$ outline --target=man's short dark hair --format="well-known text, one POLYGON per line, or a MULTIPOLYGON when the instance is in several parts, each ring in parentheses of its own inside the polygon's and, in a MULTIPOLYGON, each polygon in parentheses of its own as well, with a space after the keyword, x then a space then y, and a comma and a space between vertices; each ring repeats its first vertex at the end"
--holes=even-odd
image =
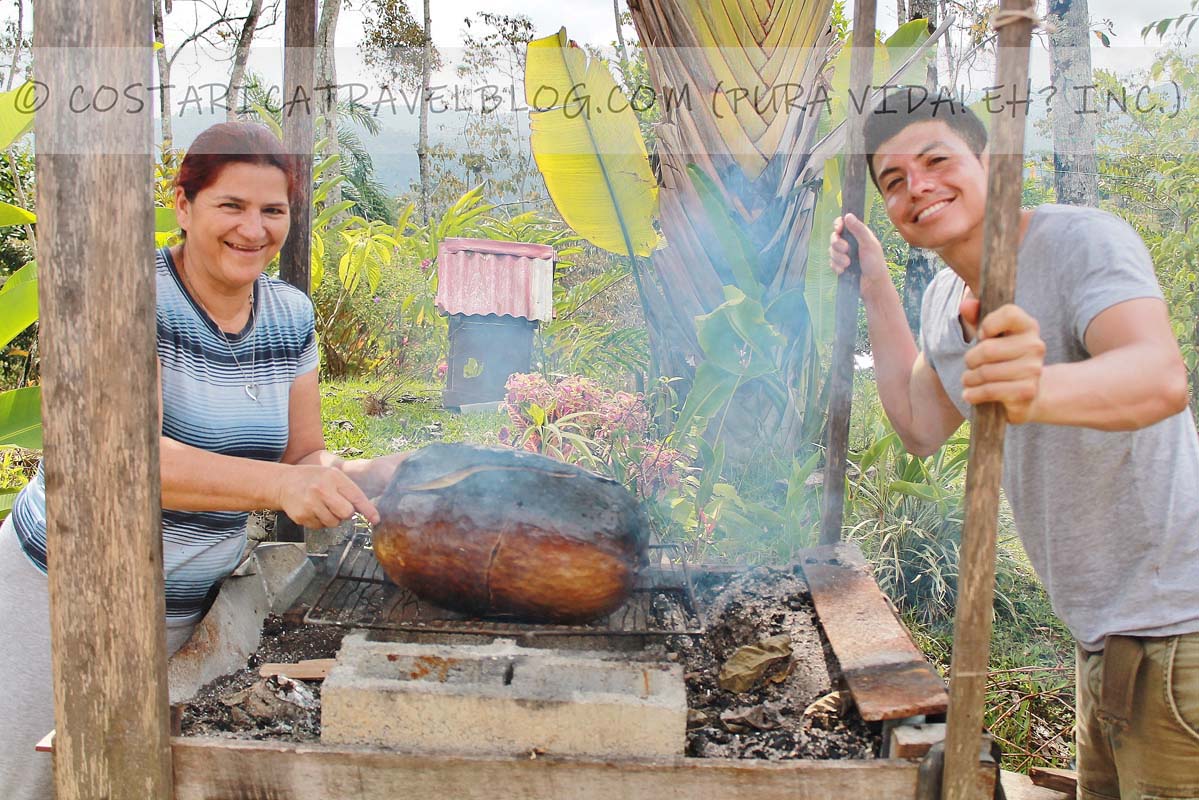
POLYGON ((987 130, 977 115, 965 105, 949 98, 937 96, 921 87, 900 87, 888 91, 880 102, 866 117, 864 128, 865 155, 872 180, 878 188, 873 159, 881 145, 911 125, 931 121, 942 121, 965 141, 976 156, 980 156, 987 144, 988 137, 987 130))

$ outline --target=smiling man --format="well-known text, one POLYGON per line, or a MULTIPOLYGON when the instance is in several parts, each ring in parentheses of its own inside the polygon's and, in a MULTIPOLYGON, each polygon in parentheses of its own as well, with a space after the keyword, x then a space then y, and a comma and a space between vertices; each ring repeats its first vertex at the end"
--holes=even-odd
POLYGON ((861 282, 881 402, 908 451, 923 456, 936 451, 981 402, 1001 403, 1010 424, 1005 440, 1004 485, 1024 546, 1058 613, 1078 641, 1077 741, 1081 799, 1199 797, 1199 439, 1187 402, 1186 373, 1147 250, 1133 229, 1115 216, 1095 209, 1049 205, 1021 211, 1016 300, 978 320, 988 160, 985 127, 971 111, 955 103, 924 104, 909 114, 875 111, 866 121, 866 159, 890 221, 909 244, 936 251, 948 266, 937 274, 924 295, 919 349, 911 334, 877 238, 852 215, 837 220, 830 244, 831 265, 839 273, 850 265, 844 229, 859 241, 861 282))

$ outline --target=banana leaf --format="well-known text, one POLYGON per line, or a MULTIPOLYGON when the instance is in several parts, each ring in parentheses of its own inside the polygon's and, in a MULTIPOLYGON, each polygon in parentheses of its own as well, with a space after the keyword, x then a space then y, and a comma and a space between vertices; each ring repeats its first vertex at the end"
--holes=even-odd
POLYGON ((570 43, 563 27, 557 34, 530 42, 526 66, 526 98, 532 110, 530 117, 532 152, 554 204, 571 229, 598 247, 625 257, 650 255, 659 244, 659 236, 652 223, 657 215, 657 188, 635 113, 601 59, 588 60, 584 51, 570 43))

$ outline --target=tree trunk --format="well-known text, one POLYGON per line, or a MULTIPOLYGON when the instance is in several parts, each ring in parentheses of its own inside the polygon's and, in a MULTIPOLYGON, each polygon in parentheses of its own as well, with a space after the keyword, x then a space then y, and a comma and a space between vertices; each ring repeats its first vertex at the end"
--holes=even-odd
MULTIPOLYGON (((905 270, 904 295, 903 299, 905 313, 910 329, 918 336, 921 320, 921 305, 924 292, 939 267, 935 253, 921 248, 911 247, 905 270)), ((937 0, 911 0, 911 19, 927 18, 930 33, 937 27, 937 0)), ((929 63, 926 75, 925 86, 932 92, 937 89, 938 79, 936 59, 932 58, 929 63)))
MULTIPOLYGON (((339 145, 337 135, 338 128, 335 44, 335 35, 341 0, 323 0, 316 36, 316 112, 324 118, 325 149, 321 155, 326 158, 339 154, 339 145)), ((327 196, 327 203, 333 205, 342 201, 342 193, 340 184, 332 187, 327 196)), ((342 172, 340 165, 335 163, 325 173, 328 179, 333 179, 342 172)))
POLYGON ((621 74, 622 82, 627 87, 629 78, 628 74, 629 62, 628 52, 623 33, 620 8, 620 0, 613 0, 613 8, 615 17, 616 33, 619 52, 621 74))
POLYGON ((1097 160, 1095 154, 1096 130, 1095 115, 1076 113, 1068 99, 1079 96, 1074 87, 1093 84, 1089 42, 1090 26, 1087 0, 1049 0, 1048 13, 1058 19, 1058 31, 1050 36, 1052 85, 1058 90, 1051 96, 1051 115, 1054 137, 1055 190, 1058 203, 1074 205, 1096 206, 1098 202, 1097 160))
POLYGON ((261 13, 263 0, 251 0, 250 7, 241 32, 236 43, 233 63, 227 95, 227 102, 226 119, 231 122, 238 119, 238 108, 243 80, 250 47, 261 13))
POLYGON ((427 224, 430 216, 430 196, 431 190, 428 145, 429 109, 428 95, 430 86, 432 66, 432 46, 430 0, 423 0, 423 45, 418 144, 417 148, 420 185, 420 207, 422 224, 427 224))
POLYGON ((171 62, 167 55, 164 34, 164 17, 162 0, 155 0, 153 4, 153 24, 155 41, 164 46, 156 50, 156 55, 158 70, 158 84, 160 104, 160 118, 162 147, 164 151, 169 150, 173 145, 170 84, 171 62))

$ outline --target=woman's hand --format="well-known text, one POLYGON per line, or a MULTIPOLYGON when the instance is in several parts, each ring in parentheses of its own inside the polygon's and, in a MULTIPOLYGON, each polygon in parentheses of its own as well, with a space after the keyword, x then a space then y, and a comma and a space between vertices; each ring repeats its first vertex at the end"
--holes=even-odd
POLYGON ((345 461, 340 464, 341 469, 369 498, 376 498, 385 491, 396 469, 412 452, 402 452, 395 454, 368 459, 345 461))
POLYGON ((829 254, 831 267, 839 276, 850 266, 850 246, 843 234, 847 232, 857 240, 859 261, 861 268, 861 282, 863 291, 868 291, 871 286, 883 282, 891 282, 881 245, 871 230, 853 214, 848 214, 843 217, 837 217, 830 238, 829 254))
POLYGON ((276 490, 277 506, 298 524, 312 528, 331 528, 359 512, 373 525, 379 521, 378 510, 359 486, 338 467, 306 464, 297 464, 282 470, 276 490))

